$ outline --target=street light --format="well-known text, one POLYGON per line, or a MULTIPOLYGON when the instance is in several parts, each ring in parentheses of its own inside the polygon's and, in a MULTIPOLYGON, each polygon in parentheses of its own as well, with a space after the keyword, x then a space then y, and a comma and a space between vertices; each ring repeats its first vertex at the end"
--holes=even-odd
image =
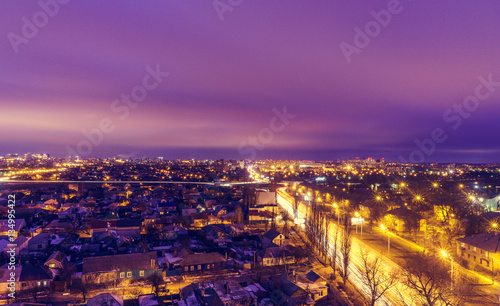
POLYGON ((450 280, 450 287, 452 292, 453 290, 453 257, 446 252, 445 250, 441 250, 441 255, 442 253, 443 258, 447 259, 449 255, 449 257, 451 261, 451 265, 450 280))
POLYGON ((387 232, 388 240, 388 256, 390 256, 390 234, 388 230, 388 228, 386 228, 382 223, 380 226, 381 229, 386 231, 387 232))
MULTIPOLYGON (((356 220, 356 235, 358 232, 358 223, 356 220)), ((357 212, 355 212, 355 217, 358 218, 359 218, 359 213, 357 212)))

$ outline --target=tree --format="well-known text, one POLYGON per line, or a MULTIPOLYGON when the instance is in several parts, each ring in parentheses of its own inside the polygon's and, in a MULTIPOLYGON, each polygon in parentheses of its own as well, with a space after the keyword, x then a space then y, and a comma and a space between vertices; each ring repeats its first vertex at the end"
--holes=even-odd
POLYGON ((82 276, 82 278, 81 285, 76 288, 80 291, 80 292, 82 295, 83 301, 86 302, 86 299, 88 294, 92 289, 94 285, 92 281, 87 279, 85 276, 82 276))
POLYGON ((412 289, 416 294, 412 296, 421 304, 432 306, 441 304, 450 305, 457 305, 458 302, 456 298, 449 289, 447 285, 448 271, 438 259, 425 254, 419 253, 419 254, 407 257, 402 268, 403 282, 408 288, 412 289))
POLYGON ((334 276, 336 274, 337 260, 336 260, 338 256, 337 257, 338 247, 339 241, 338 243, 339 238, 339 234, 338 227, 335 229, 335 233, 333 242, 333 246, 332 263, 333 272, 334 276))
POLYGON ((391 288, 395 285, 398 279, 397 275, 394 273, 388 273, 381 270, 381 256, 377 256, 373 259, 370 258, 366 250, 361 250, 361 260, 363 268, 363 272, 362 277, 363 283, 369 288, 370 298, 370 305, 374 306, 379 299, 391 288))
POLYGON ((344 218, 344 228, 341 239, 340 244, 340 251, 342 255, 341 262, 342 262, 342 266, 339 272, 342 278, 345 287, 347 282, 349 274, 350 254, 352 243, 352 235, 351 230, 348 225, 348 218, 344 218))
POLYGON ((286 238, 288 235, 288 222, 290 219, 290 218, 287 211, 283 210, 282 212, 281 210, 281 216, 284 223, 283 228, 283 234, 286 238))
POLYGON ((160 272, 154 272, 153 274, 148 277, 148 280, 151 285, 152 291, 154 293, 157 298, 159 295, 160 286, 164 283, 162 275, 161 276, 160 272))

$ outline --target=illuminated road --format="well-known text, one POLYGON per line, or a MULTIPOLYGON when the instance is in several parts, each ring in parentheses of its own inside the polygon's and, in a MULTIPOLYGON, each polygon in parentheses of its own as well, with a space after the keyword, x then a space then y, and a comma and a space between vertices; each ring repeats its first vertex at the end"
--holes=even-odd
MULTIPOLYGON (((358 239, 358 236, 353 236, 351 254, 351 263, 355 264, 350 266, 350 281, 359 288, 358 289, 369 297, 369 290, 362 280, 362 273, 364 270, 362 267, 361 250, 366 250, 371 256, 379 256, 381 261, 381 268, 384 272, 397 271, 402 271, 400 265, 381 253, 387 250, 387 233, 377 229, 373 234, 365 233, 364 239, 371 238, 368 245, 366 241, 358 239), (376 238, 377 242, 372 238, 376 238)), ((459 279, 459 274, 479 280, 485 285, 477 286, 473 287, 474 294, 468 296, 468 305, 474 305, 481 303, 484 305, 499 305, 498 300, 498 286, 486 285, 491 284, 491 279, 477 272, 468 270, 455 263, 455 279, 459 279)), ((378 301, 377 305, 402 305, 402 298, 406 305, 413 305, 412 296, 418 293, 411 293, 409 289, 399 283, 378 301)), ((409 254, 423 251, 423 247, 389 232, 391 239, 391 257, 396 259, 403 258, 409 254)), ((277 193, 278 204, 289 213, 292 219, 294 218, 294 198, 285 192, 285 188, 280 188, 277 193)), ((299 201, 297 214, 297 218, 301 219, 305 219, 309 207, 299 201)), ((330 243, 330 252, 333 253, 333 242, 335 223, 331 222, 330 227, 330 231, 328 236, 330 243)), ((337 261, 338 267, 342 266, 340 250, 338 249, 337 261)), ((445 264, 450 265, 449 261, 445 264)))
MULTIPOLYGON (((350 281, 362 292, 369 298, 370 296, 370 292, 368 286, 363 283, 363 278, 362 274, 364 270, 362 267, 361 250, 365 250, 374 257, 377 252, 354 237, 352 238, 352 246, 350 255, 349 276, 350 281)), ((377 305, 402 305, 401 296, 404 300, 406 304, 412 304, 412 299, 407 290, 404 289, 399 283, 377 301, 377 305)), ((281 188, 278 191, 277 200, 280 207, 287 211, 292 218, 294 218, 294 207, 293 205, 294 199, 281 188)), ((392 261, 384 257, 381 257, 381 267, 387 271, 396 270, 400 269, 400 267, 392 261)), ((333 245, 334 243, 334 230, 336 226, 332 221, 328 235, 330 250, 332 254, 334 251, 333 245)), ((297 218, 302 219, 306 218, 307 207, 303 204, 299 204, 299 208, 297 214, 297 218)), ((337 250, 337 265, 342 268, 342 255, 339 247, 337 250)))

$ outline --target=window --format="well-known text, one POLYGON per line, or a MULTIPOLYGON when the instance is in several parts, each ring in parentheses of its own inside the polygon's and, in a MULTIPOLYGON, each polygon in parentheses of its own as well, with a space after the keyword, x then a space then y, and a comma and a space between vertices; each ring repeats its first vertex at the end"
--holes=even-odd
POLYGON ((125 277, 125 273, 123 272, 120 273, 120 278, 124 278, 125 277))
POLYGON ((191 269, 189 270, 194 271, 194 266, 191 266, 191 269))
POLYGON ((127 272, 127 278, 133 277, 132 276, 132 272, 128 271, 130 272, 127 272))
POLYGON ((43 283, 44 286, 47 286, 47 282, 45 280, 43 283))
POLYGON ((41 282, 39 280, 37 283, 37 286, 40 286, 41 284, 41 282))
POLYGON ((475 246, 473 249, 474 253, 475 252, 477 251, 475 246))
POLYGON ((144 271, 140 271, 140 276, 143 277, 144 275, 144 271))
POLYGON ((212 264, 212 269, 216 268, 215 267, 215 264, 212 264))
POLYGON ((52 263, 50 264, 49 265, 50 268, 54 268, 55 266, 56 265, 52 263))
POLYGON ((201 265, 198 265, 198 270, 201 270, 201 265))
POLYGON ((210 270, 210 264, 207 264, 207 270, 210 270))
POLYGON ((155 265, 155 259, 151 259, 151 267, 154 267, 155 265))
POLYGON ((185 271, 188 271, 188 266, 186 266, 184 267, 185 271))

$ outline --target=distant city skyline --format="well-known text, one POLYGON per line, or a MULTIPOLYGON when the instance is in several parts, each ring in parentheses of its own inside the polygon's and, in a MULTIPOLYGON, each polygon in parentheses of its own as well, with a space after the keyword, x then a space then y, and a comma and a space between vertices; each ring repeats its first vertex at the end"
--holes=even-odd
POLYGON ((0 46, 0 59, 3 64, 0 73, 0 155, 11 153, 48 153, 52 156, 67 157, 71 150, 87 153, 82 157, 112 157, 121 154, 139 157, 215 159, 286 159, 331 160, 369 157, 399 162, 403 159, 427 162, 500 163, 500 122, 497 117, 500 111, 500 46, 498 36, 500 3, 492 1, 478 3, 462 0, 451 3, 411 1, 365 1, 319 2, 289 1, 285 4, 246 1, 223 12, 214 8, 213 1, 186 3, 171 1, 151 1, 141 4, 131 1, 86 2, 60 1, 56 9, 33 2, 5 1, 0 12, 0 33, 5 41, 0 46), (346 58, 345 44, 356 50, 346 58), (285 108, 290 117, 280 118, 285 108))

